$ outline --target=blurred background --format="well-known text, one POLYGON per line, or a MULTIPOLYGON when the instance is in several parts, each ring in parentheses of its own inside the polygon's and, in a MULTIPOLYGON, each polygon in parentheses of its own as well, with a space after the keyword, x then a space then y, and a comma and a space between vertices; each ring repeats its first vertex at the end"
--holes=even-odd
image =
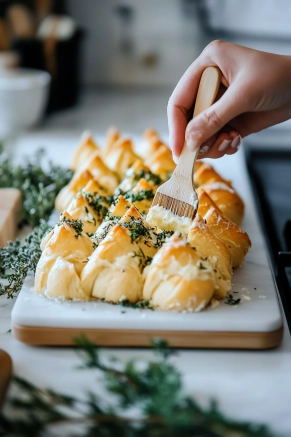
MULTIPOLYGON (((44 129, 58 126, 75 130, 86 128, 100 130, 111 124, 117 124, 121 129, 137 131, 152 124, 166 135, 166 103, 181 75, 211 40, 219 38, 267 51, 291 55, 291 2, 287 0, 81 0, 0 0, 0 136, 4 137, 27 128, 36 127, 45 114, 44 129), (48 72, 42 75, 39 70, 48 72)), ((291 128, 287 122, 271 130, 282 136, 282 142, 291 128)), ((255 141, 265 141, 266 134, 258 134, 255 141)))

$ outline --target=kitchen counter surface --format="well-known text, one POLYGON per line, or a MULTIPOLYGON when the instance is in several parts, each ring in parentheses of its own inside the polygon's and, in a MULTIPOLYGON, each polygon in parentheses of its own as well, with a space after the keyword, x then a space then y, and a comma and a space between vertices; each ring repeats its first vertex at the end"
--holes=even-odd
MULTIPOLYGON (((291 437, 291 417, 290 413, 291 399, 291 344, 289 332, 285 323, 284 339, 280 347, 269 351, 181 350, 171 360, 182 372, 186 392, 197 399, 203 405, 208 405, 211 399, 216 399, 219 403, 221 410, 231 418, 268 424, 277 436, 291 437)), ((133 92, 119 90, 95 91, 85 93, 80 105, 76 108, 49 116, 43 125, 37 129, 14 138, 9 144, 11 152, 18 159, 25 154, 33 154, 38 147, 45 147, 49 157, 66 165, 81 133, 84 129, 90 129, 96 136, 97 140, 102 141, 102 136, 108 125, 115 124, 124 132, 139 134, 147 127, 155 127, 166 139, 167 125, 165 108, 170 91, 137 90, 133 92)), ((73 348, 54 348, 30 347, 15 340, 10 331, 11 322, 10 316, 14 301, 0 296, 0 348, 8 352, 13 360, 14 373, 23 377, 42 387, 49 387, 70 394, 76 394, 98 388, 98 381, 92 381, 90 371, 75 370, 80 361, 73 348)), ((109 355, 115 355, 124 360, 136 357, 145 359, 152 356, 152 351, 144 349, 114 349, 109 350, 109 355)))

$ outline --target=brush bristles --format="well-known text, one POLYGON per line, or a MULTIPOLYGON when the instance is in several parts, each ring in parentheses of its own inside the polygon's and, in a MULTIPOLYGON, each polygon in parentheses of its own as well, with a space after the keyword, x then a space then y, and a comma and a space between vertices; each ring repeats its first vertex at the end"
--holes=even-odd
POLYGON ((181 217, 188 217, 192 219, 194 219, 197 211, 196 210, 193 206, 185 202, 176 199, 161 193, 157 192, 154 198, 152 203, 152 207, 156 205, 162 206, 164 208, 171 211, 172 213, 181 217))

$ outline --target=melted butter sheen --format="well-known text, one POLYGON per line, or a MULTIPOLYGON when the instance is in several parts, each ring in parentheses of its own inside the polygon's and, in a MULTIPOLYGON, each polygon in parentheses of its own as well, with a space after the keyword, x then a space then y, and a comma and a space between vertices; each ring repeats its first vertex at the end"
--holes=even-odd
POLYGON ((207 281, 213 277, 213 270, 208 262, 199 260, 196 264, 189 264, 182 266, 173 256, 168 264, 166 268, 160 269, 158 273, 161 279, 165 281, 170 277, 176 274, 178 274, 188 281, 194 280, 198 280, 207 281), (201 266, 203 267, 201 270, 201 266))
POLYGON ((156 226, 162 230, 178 232, 184 237, 188 236, 189 229, 192 223, 191 219, 187 217, 181 217, 175 214, 161 206, 157 205, 151 207, 148 214, 146 219, 148 223, 152 226, 156 226))

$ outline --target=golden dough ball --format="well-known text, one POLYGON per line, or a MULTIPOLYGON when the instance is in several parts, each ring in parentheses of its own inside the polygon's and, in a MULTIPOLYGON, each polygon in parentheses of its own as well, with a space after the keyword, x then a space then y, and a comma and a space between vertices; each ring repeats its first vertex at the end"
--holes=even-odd
POLYGON ((199 311, 207 306, 214 294, 215 288, 215 282, 213 270, 209 263, 201 258, 185 240, 175 235, 173 235, 162 247, 155 255, 151 264, 144 270, 145 282, 143 296, 144 300, 149 300, 154 307, 165 310, 188 311, 199 311))

